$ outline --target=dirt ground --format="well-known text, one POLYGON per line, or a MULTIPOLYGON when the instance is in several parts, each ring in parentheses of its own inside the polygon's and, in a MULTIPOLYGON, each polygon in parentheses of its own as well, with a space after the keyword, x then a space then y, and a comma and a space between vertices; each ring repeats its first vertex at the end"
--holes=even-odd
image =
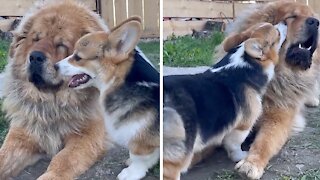
MULTIPOLYGON (((81 176, 76 179, 81 180, 115 180, 117 176, 125 166, 125 161, 129 158, 128 151, 120 147, 115 147, 106 154, 104 158, 99 161, 92 167, 81 176)), ((18 177, 14 178, 14 180, 34 180, 42 174, 44 173, 51 159, 47 158, 47 159, 39 161, 38 163, 25 169, 18 177)), ((148 175, 143 180, 155 180, 159 179, 159 167, 155 167, 149 171, 148 175)))
MULTIPOLYGON (((273 158, 266 169, 265 173, 261 180, 297 180, 295 179, 304 180, 320 180, 320 111, 320 107, 316 108, 307 108, 306 110, 307 126, 303 133, 301 133, 291 138, 290 140, 277 156, 273 158)), ((216 179, 233 180, 241 180, 242 178, 236 174, 233 170, 235 163, 228 159, 225 151, 219 148, 210 158, 197 165, 181 178, 183 180, 212 180, 216 179)))

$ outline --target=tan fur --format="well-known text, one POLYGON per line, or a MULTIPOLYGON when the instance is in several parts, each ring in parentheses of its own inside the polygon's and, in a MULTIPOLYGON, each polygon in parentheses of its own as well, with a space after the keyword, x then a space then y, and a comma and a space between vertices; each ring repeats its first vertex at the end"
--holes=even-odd
POLYGON ((86 170, 103 154, 105 146, 105 135, 101 113, 97 102, 98 92, 92 88, 84 91, 74 91, 67 88, 66 84, 61 85, 62 79, 58 76, 53 67, 54 63, 68 55, 73 51, 74 43, 83 35, 90 32, 108 30, 98 16, 83 6, 71 1, 55 1, 34 9, 24 17, 21 23, 15 32, 10 51, 9 64, 6 69, 5 96, 3 107, 10 121, 11 126, 5 141, 0 150, 0 179, 6 179, 16 175, 28 165, 32 164, 39 160, 41 154, 47 154, 53 157, 46 173, 38 179, 74 179, 86 170), (45 65, 45 81, 57 86, 56 88, 46 92, 38 90, 28 79, 27 62, 29 53, 34 50, 39 50, 44 52, 48 59, 45 65))
POLYGON ((305 20, 309 17, 314 17, 316 16, 308 6, 297 3, 285 1, 278 1, 256 7, 238 18, 227 30, 230 34, 235 33, 244 32, 248 27, 263 22, 267 22, 275 24, 286 19, 288 27, 288 32, 286 40, 281 49, 279 55, 279 64, 276 66, 275 77, 270 84, 264 97, 263 104, 263 112, 260 129, 256 138, 250 149, 249 156, 244 160, 238 163, 237 167, 240 172, 245 174, 250 178, 256 179, 261 177, 264 169, 271 158, 278 153, 281 148, 287 140, 292 132, 292 127, 294 127, 294 120, 295 114, 300 112, 306 97, 314 93, 312 90, 319 74, 315 69, 319 69, 319 47, 313 55, 313 63, 310 69, 305 71, 300 70, 285 63, 285 58, 286 52, 290 45, 305 39, 305 20), (294 15, 297 18, 289 18, 294 15))
POLYGON ((191 163, 192 155, 188 154, 190 155, 185 156, 184 158, 179 160, 179 161, 169 161, 164 159, 163 164, 163 173, 164 171, 163 178, 165 180, 176 180, 180 178, 181 169, 187 168, 190 164, 191 163))

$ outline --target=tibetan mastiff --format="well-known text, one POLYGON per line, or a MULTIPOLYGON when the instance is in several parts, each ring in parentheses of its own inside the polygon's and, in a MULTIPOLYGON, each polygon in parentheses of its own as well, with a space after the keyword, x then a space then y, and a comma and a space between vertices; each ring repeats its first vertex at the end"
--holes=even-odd
POLYGON ((42 180, 53 179, 59 179, 64 180, 73 179, 88 169, 104 152, 106 145, 105 130, 102 116, 97 101, 99 94, 97 90, 89 88, 81 91, 75 91, 67 87, 66 79, 58 75, 55 63, 71 54, 74 49, 75 42, 86 33, 109 30, 100 17, 82 5, 72 1, 53 1, 37 5, 24 17, 14 33, 13 42, 11 43, 8 61, 5 74, 5 96, 3 107, 10 122, 10 129, 0 150, 0 179, 4 180, 17 175, 27 166, 35 163, 45 155, 51 156, 52 160, 46 172, 38 178, 42 180))
POLYGON ((276 1, 261 5, 237 18, 235 22, 227 29, 227 33, 231 34, 241 32, 258 23, 265 22, 276 24, 283 21, 288 27, 287 37, 279 53, 279 63, 275 69, 275 77, 271 82, 263 99, 263 113, 259 120, 258 127, 258 132, 253 143, 250 148, 248 156, 236 165, 237 171, 252 179, 259 179, 263 175, 264 169, 267 165, 270 159, 279 152, 290 136, 296 132, 302 130, 305 124, 305 120, 303 114, 304 104, 318 105, 317 91, 320 61, 318 43, 318 33, 319 21, 316 15, 311 8, 306 5, 294 2, 286 1, 276 1))

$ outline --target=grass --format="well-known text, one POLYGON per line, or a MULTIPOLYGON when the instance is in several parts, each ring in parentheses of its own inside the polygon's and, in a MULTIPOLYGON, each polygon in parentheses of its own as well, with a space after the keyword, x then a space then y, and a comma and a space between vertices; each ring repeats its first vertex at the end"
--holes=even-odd
POLYGON ((320 169, 309 169, 311 170, 307 170, 300 178, 300 180, 320 180, 320 169))
POLYGON ((152 41, 144 42, 146 41, 141 41, 138 45, 140 48, 149 59, 155 66, 159 71, 160 67, 159 64, 160 62, 160 42, 158 41, 152 41))
MULTIPOLYGON (((0 144, 2 144, 6 134, 7 134, 8 130, 8 123, 5 118, 5 113, 1 111, 1 108, 0 111, 0 144)), ((2 100, 0 100, 0 109, 2 106, 2 100)))
MULTIPOLYGON (((3 71, 6 64, 7 64, 7 60, 8 50, 10 42, 2 40, 0 40, 0 72, 2 72, 3 71)), ((0 143, 1 145, 3 141, 8 130, 8 124, 5 118, 5 113, 1 111, 2 104, 2 100, 0 100, 0 143)))
POLYGON ((2 72, 4 68, 7 63, 7 60, 8 50, 10 42, 2 40, 0 40, 0 72, 2 72))
POLYGON ((184 67, 199 66, 212 65, 213 63, 212 59, 214 59, 213 52, 214 48, 222 42, 224 37, 222 32, 214 32, 211 36, 203 38, 195 38, 191 36, 187 36, 177 37, 173 36, 168 40, 164 42, 163 58, 163 62, 165 66, 184 67))

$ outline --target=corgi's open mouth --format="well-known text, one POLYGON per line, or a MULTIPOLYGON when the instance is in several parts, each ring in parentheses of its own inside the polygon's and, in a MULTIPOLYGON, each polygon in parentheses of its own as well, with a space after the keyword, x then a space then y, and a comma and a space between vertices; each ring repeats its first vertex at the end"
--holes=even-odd
POLYGON ((68 86, 71 88, 75 88, 83 84, 85 84, 89 82, 92 78, 88 74, 82 73, 84 74, 77 74, 73 76, 72 77, 70 81, 69 82, 68 86))

